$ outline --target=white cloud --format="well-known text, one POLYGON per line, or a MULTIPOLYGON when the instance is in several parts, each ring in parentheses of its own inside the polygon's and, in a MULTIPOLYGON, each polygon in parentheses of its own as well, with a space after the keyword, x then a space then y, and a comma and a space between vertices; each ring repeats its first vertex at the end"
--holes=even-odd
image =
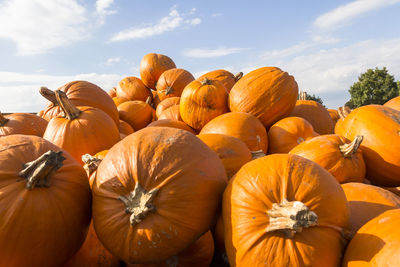
POLYGON ((114 2, 114 0, 97 0, 96 3, 96 12, 99 13, 106 13, 110 11, 108 10, 114 2))
POLYGON ((221 47, 223 48, 211 49, 203 49, 197 48, 191 49, 187 49, 182 52, 183 55, 187 57, 198 58, 211 58, 225 56, 241 52, 247 48, 229 48, 221 47))
POLYGON ((56 47, 65 46, 88 37, 87 26, 87 10, 76 0, 9 0, 0 3, 0 38, 11 40, 16 44, 19 55, 28 55, 45 53, 56 47))
POLYGON ((219 17, 223 15, 222 13, 215 13, 210 15, 213 17, 219 17))
POLYGON ((318 28, 328 30, 334 28, 340 27, 348 23, 353 19, 369 11, 381 8, 395 4, 400 2, 400 0, 357 0, 338 7, 333 10, 326 13, 318 17, 314 22, 314 26, 318 28))
POLYGON ((194 14, 196 10, 194 7, 188 14, 182 14, 182 16, 174 6, 170 12, 167 16, 162 18, 158 23, 154 24, 148 24, 140 27, 124 30, 114 35, 111 39, 112 42, 139 39, 145 39, 156 35, 160 35, 166 32, 168 32, 183 26, 185 23, 188 24, 195 25, 201 23, 201 19, 197 18, 189 19, 185 20, 185 18, 194 14))
POLYGON ((104 64, 108 65, 111 65, 115 63, 121 62, 121 57, 113 57, 115 58, 111 58, 107 59, 106 63, 104 64))

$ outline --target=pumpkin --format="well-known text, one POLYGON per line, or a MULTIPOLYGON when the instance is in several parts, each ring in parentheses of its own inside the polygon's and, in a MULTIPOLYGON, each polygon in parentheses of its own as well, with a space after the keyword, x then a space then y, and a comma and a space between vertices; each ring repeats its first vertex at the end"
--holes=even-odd
POLYGON ((34 135, 42 137, 47 126, 47 121, 44 119, 36 115, 27 113, 14 113, 7 115, 3 115, 0 111, 0 136, 15 134, 34 135))
POLYGON ((170 127, 185 130, 194 134, 196 134, 196 132, 189 126, 183 122, 181 121, 169 119, 160 119, 149 124, 147 127, 170 127))
POLYGON ((197 80, 202 80, 205 78, 207 78, 211 80, 217 80, 221 82, 224 86, 229 93, 235 83, 241 78, 242 78, 243 74, 242 72, 237 73, 239 74, 234 75, 230 72, 226 70, 220 69, 212 71, 211 71, 200 76, 197 80))
POLYGON ((328 112, 334 124, 336 124, 336 123, 340 117, 338 111, 339 110, 331 109, 327 109, 328 112))
POLYGON ((94 225, 98 238, 107 249, 114 255, 128 263, 151 263, 164 261, 180 252, 196 240, 212 226, 216 219, 216 213, 219 208, 221 195, 226 185, 227 179, 223 165, 215 152, 194 135, 186 131, 167 127, 147 127, 128 136, 112 147, 97 169, 96 179, 93 188, 93 203, 92 208, 94 225))
POLYGON ((108 92, 108 95, 113 98, 117 96, 116 91, 116 87, 112 87, 108 92))
POLYGON ((384 106, 392 108, 398 111, 400 111, 400 96, 396 96, 398 97, 393 98, 385 103, 384 106))
POLYGON ((256 156, 261 152, 266 153, 268 149, 268 139, 267 132, 265 128, 261 122, 255 117, 247 113, 237 112, 229 112, 215 118, 205 125, 201 130, 200 134, 216 133, 220 134, 224 134, 238 138, 244 142, 250 150, 252 154, 256 156))
POLYGON ((224 86, 219 81, 206 79, 201 81, 195 80, 188 84, 183 91, 180 100, 180 114, 184 122, 196 130, 199 130, 212 119, 228 111, 228 104, 227 106, 228 95, 224 86))
POLYGON ((366 175, 373 184, 391 187, 400 186, 400 159, 399 155, 400 147, 400 112, 388 107, 377 105, 366 105, 358 108, 352 111, 335 129, 336 133, 350 139, 354 139, 356 135, 363 135, 364 139, 361 147, 366 165, 366 175))
POLYGON ((108 152, 110 150, 103 150, 93 155, 87 154, 82 155, 82 158, 81 158, 84 163, 84 168, 88 177, 89 177, 89 184, 91 189, 92 187, 95 179, 96 173, 98 166, 104 158, 108 152))
POLYGON ((161 101, 158 96, 157 93, 157 91, 155 90, 151 90, 152 94, 152 100, 151 105, 155 110, 158 106, 158 105, 161 101))
POLYGON ((287 153, 297 145, 318 135, 314 130, 311 124, 306 120, 302 118, 298 117, 287 117, 277 122, 271 126, 268 132, 268 154, 281 153, 287 153))
POLYGON ((117 97, 113 97, 113 100, 115 104, 117 107, 121 104, 129 100, 123 97, 115 96, 117 97))
POLYGON ((196 241, 190 245, 177 255, 171 257, 163 262, 152 264, 127 264, 127 267, 172 267, 170 266, 179 267, 185 267, 189 266, 194 267, 201 267, 210 266, 211 262, 213 258, 214 250, 214 243, 212 235, 210 231, 209 231, 204 234, 196 241))
POLYGON ((337 128, 341 127, 340 125, 344 120, 347 115, 351 113, 352 110, 349 107, 345 106, 341 106, 343 107, 339 107, 338 110, 339 119, 336 121, 335 126, 335 133, 337 132, 336 129, 337 128))
POLYGON ((179 105, 180 99, 180 97, 169 97, 160 102, 156 109, 156 114, 157 118, 159 117, 164 110, 170 107, 175 105, 179 105))
POLYGON ((119 115, 121 119, 126 122, 136 131, 137 131, 145 127, 152 121, 153 115, 153 110, 150 105, 142 101, 136 100, 134 101, 128 101, 123 103, 118 106, 119 115))
MULTIPOLYGON (((87 106, 97 108, 102 110, 110 116, 114 121, 117 124, 119 120, 118 111, 111 97, 102 89, 96 85, 92 83, 85 81, 73 81, 61 86, 58 90, 65 92, 69 100, 76 106, 87 106)), ((56 100, 53 92, 45 87, 41 87, 40 92, 45 98, 49 100, 48 104, 43 115, 43 118, 49 121, 50 119, 59 115, 62 111, 56 100)))
POLYGON ((385 212, 368 222, 359 229, 347 247, 343 260, 342 267, 375 266, 398 266, 400 261, 399 249, 400 245, 400 229, 397 224, 400 220, 400 209, 393 209, 385 212))
POLYGON ((318 136, 301 143, 292 149, 288 154, 295 154, 314 161, 327 170, 336 178, 339 183, 354 182, 363 182, 365 177, 366 169, 362 152, 359 148, 363 138, 362 136, 356 136, 354 140, 351 141, 341 136, 332 134, 334 135, 326 135, 318 136))
POLYGON ((120 81, 116 90, 117 96, 120 97, 126 98, 128 100, 137 100, 146 101, 146 99, 150 96, 152 96, 151 92, 144 84, 140 79, 136 77, 130 76, 131 77, 126 77, 124 78, 120 81))
POLYGON ((348 222, 348 206, 344 192, 332 175, 316 163, 296 155, 280 154, 273 154, 252 161, 244 165, 230 182, 224 192, 222 209, 226 251, 231 266, 339 266, 344 245, 342 237, 348 222))
POLYGON ((382 188, 391 192, 400 197, 400 187, 382 187, 382 188))
POLYGON ((99 109, 91 107, 75 107, 63 91, 57 90, 55 93, 59 105, 63 110, 66 117, 56 117, 50 120, 44 134, 43 138, 68 151, 75 159, 83 165, 81 158, 85 153, 93 154, 99 151, 109 148, 119 141, 119 133, 117 125, 113 121, 106 113, 99 109))
POLYGON ((183 123, 183 120, 180 113, 180 106, 178 105, 174 105, 162 111, 159 117, 158 118, 159 120, 168 119, 179 121, 182 121, 183 123))
POLYGON ((0 266, 18 267, 23 266, 61 266, 78 251, 85 239, 91 218, 91 194, 85 171, 73 157, 67 152, 40 137, 28 135, 19 135, 0 136, 0 230, 0 245, 1 249, 0 266))
POLYGON ((267 128, 281 119, 288 116, 295 106, 298 93, 298 86, 295 80, 292 76, 278 68, 274 67, 262 67, 250 72, 242 77, 232 88, 229 94, 229 107, 232 112, 244 112, 252 114, 260 120, 267 128))
POLYGON ((366 223, 387 210, 400 208, 400 198, 392 193, 386 190, 376 186, 360 183, 347 183, 341 185, 346 195, 346 197, 349 203, 350 212, 349 223, 350 237, 354 236, 358 229, 362 227, 366 223))
POLYGON ((119 132, 123 134, 128 135, 134 132, 134 130, 130 125, 130 124, 122 120, 120 120, 119 123, 119 132))
POLYGON ((156 84, 159 78, 164 71, 174 68, 176 68, 176 66, 172 59, 165 55, 153 53, 149 53, 143 57, 140 63, 140 77, 143 82, 147 87, 152 89, 156 89, 156 84))
POLYGON ((162 73, 157 82, 156 88, 158 97, 162 101, 167 98, 172 97, 180 97, 185 86, 191 82, 195 79, 191 73, 186 70, 177 68, 166 70, 166 71, 162 73))
POLYGON ((244 142, 239 139, 238 138, 222 134, 199 134, 197 137, 201 139, 204 143, 214 151, 215 151, 221 160, 226 172, 228 179, 232 178, 235 173, 246 163, 252 160, 252 156, 251 152, 244 142))

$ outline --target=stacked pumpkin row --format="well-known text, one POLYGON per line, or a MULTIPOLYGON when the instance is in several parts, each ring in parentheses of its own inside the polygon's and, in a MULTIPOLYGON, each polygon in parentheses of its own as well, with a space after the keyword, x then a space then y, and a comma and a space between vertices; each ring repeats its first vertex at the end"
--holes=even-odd
POLYGON ((140 77, 127 77, 107 94, 94 84, 82 81, 68 83, 54 92, 42 87, 40 93, 49 100, 48 106, 37 116, 29 114, 13 114, 0 117, 0 148, 0 170, 4 179, 1 186, 0 209, 1 222, 0 247, 5 247, 5 256, 0 258, 0 266, 118 266, 120 259, 132 266, 209 266, 214 255, 220 256, 226 253, 230 266, 339 266, 344 255, 343 266, 354 266, 360 262, 379 265, 390 255, 395 263, 397 259, 394 252, 400 241, 400 235, 393 225, 399 216, 400 198, 386 190, 366 183, 366 177, 374 184, 387 187, 395 192, 400 183, 400 159, 398 155, 400 132, 400 109, 374 105, 353 110, 331 111, 332 115, 321 105, 302 96, 297 101, 298 89, 294 78, 278 68, 268 67, 257 69, 241 77, 224 70, 213 71, 196 79, 186 70, 178 69, 171 59, 163 55, 149 54, 141 62, 140 77))

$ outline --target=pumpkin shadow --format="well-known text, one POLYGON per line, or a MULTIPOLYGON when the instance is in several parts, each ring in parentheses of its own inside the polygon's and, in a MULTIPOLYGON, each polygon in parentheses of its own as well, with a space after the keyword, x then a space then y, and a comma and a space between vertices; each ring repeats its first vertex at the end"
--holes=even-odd
POLYGON ((350 242, 347 248, 345 253, 347 262, 355 261, 359 261, 370 262, 379 251, 384 247, 386 243, 380 238, 374 235, 363 233, 357 233, 350 242), (346 254, 349 249, 353 250, 350 255, 346 254), (353 246, 354 242, 358 246, 353 246))

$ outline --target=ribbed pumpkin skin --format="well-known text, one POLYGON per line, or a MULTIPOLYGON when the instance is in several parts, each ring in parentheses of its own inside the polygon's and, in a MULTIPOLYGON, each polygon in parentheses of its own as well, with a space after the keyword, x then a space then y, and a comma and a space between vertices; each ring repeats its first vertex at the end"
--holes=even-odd
POLYGON ((124 78, 120 81, 118 86, 116 90, 116 93, 118 97, 123 97, 131 101, 136 100, 146 101, 149 96, 151 96, 151 92, 138 77, 130 76, 124 78))
POLYGON ((171 127, 173 128, 185 130, 194 134, 196 134, 196 132, 189 126, 185 123, 184 122, 170 119, 160 119, 149 124, 147 127, 171 127))
POLYGON ((294 78, 286 72, 284 72, 280 69, 275 67, 263 67, 250 72, 242 77, 232 88, 229 94, 229 104, 231 112, 246 112, 251 114, 258 118, 267 128, 279 120, 289 115, 295 106, 298 93, 298 86, 294 78))
POLYGON ((351 236, 355 234, 359 228, 369 221, 387 210, 400 208, 400 198, 394 194, 386 190, 376 186, 360 183, 347 183, 341 185, 346 195, 346 197, 349 203, 350 213, 349 221, 351 236))
POLYGON ((331 118, 334 123, 334 124, 338 121, 340 117, 337 110, 335 109, 327 109, 327 111, 328 111, 331 118))
POLYGON ((367 171, 366 175, 373 184, 385 186, 400 186, 400 159, 399 155, 400 147, 400 112, 384 106, 378 105, 367 105, 353 110, 335 129, 336 133, 352 140, 357 135, 363 135, 364 137, 361 147, 366 165, 367 171))
MULTIPOLYGON (((66 84, 57 89, 66 93, 68 98, 74 106, 88 106, 98 108, 102 110, 110 116, 114 121, 117 125, 119 120, 118 111, 111 97, 102 89, 98 86, 92 83, 85 81, 74 81, 66 84)), ((54 104, 49 102, 43 115, 43 118, 49 121, 50 119, 59 115, 62 111, 59 106, 54 106, 54 104)))
POLYGON ((2 126, 1 123, 1 118, 0 121, 0 136, 15 134, 35 135, 42 137, 47 126, 48 122, 44 119, 36 115, 27 113, 14 113, 7 115, 0 115, 5 117, 2 117, 9 120, 2 126))
POLYGON ((0 245, 1 249, 0 266, 14 267, 37 266, 61 266, 78 251, 85 239, 91 218, 91 194, 87 177, 83 168, 74 160, 70 154, 40 137, 23 135, 12 135, 0 137, 0 219, 0 245), (50 187, 36 187, 30 190, 26 189, 26 180, 18 176, 24 164, 35 160, 50 150, 57 151, 63 151, 63 166, 49 177, 50 187))
POLYGON ((183 123, 183 120, 180 113, 180 106, 178 105, 174 105, 168 108, 163 111, 162 112, 158 118, 160 120, 169 119, 177 121, 182 121, 183 123))
POLYGON ((211 227, 216 217, 216 213, 219 208, 222 193, 226 185, 227 179, 224 168, 218 156, 199 139, 194 135, 186 131, 167 127, 149 127, 128 136, 110 149, 107 155, 99 165, 93 189, 93 219, 96 232, 103 245, 119 258, 130 263, 151 263, 163 261, 178 253, 197 239, 211 227), (130 214, 125 213, 125 206, 117 197, 122 196, 127 196, 135 187, 138 182, 147 192, 154 188, 160 188, 151 203, 155 206, 155 211, 146 215, 142 220, 133 227, 130 223, 130 214))
POLYGON ((123 103, 118 106, 119 115, 121 119, 126 122, 136 131, 137 131, 147 126, 152 120, 153 114, 153 110, 150 105, 142 101, 136 100, 134 101, 128 101, 123 103))
POLYGON ((183 69, 176 68, 170 69, 162 73, 157 82, 156 88, 158 97, 162 101, 167 98, 172 97, 180 97, 185 86, 191 82, 195 79, 192 74, 188 71, 183 69))
POLYGON ((241 139, 245 143, 252 152, 256 151, 261 150, 266 153, 268 149, 268 139, 267 132, 265 128, 261 122, 255 117, 249 114, 241 112, 229 112, 215 118, 205 125, 201 130, 200 134, 216 133, 229 135, 241 139))
POLYGON ((298 117, 287 117, 277 122, 271 126, 268 132, 268 154, 281 153, 287 153, 296 146, 300 143, 319 135, 314 131, 312 126, 309 122, 302 118, 298 117))
POLYGON ((200 237, 200 238, 177 255, 170 258, 163 262, 152 264, 127 264, 127 267, 182 267, 203 267, 210 266, 213 257, 214 249, 214 243, 212 235, 210 231, 208 231, 200 237))
POLYGON ((400 261, 400 254, 398 253, 400 245, 400 230, 399 226, 400 216, 400 209, 393 209, 385 212, 368 222, 361 228, 358 231, 349 244, 345 252, 342 266, 345 267, 394 266, 398 266, 400 261))
POLYGON ((142 58, 140 65, 140 76, 142 81, 147 87, 152 89, 156 89, 156 84, 159 78, 163 72, 169 69, 176 68, 176 66, 172 59, 165 55, 153 53, 149 53, 142 58))
POLYGON ((167 98, 160 102, 156 109, 156 114, 157 118, 159 117, 164 110, 170 107, 175 105, 179 105, 180 99, 180 97, 169 97, 171 98, 167 98))
POLYGON ((211 71, 200 76, 200 77, 196 79, 200 81, 205 78, 207 78, 213 80, 217 80, 221 82, 229 93, 233 86, 236 82, 235 76, 230 72, 222 69, 218 69, 218 70, 211 71))
POLYGON ((384 106, 392 108, 398 111, 400 111, 400 96, 399 96, 397 97, 396 97, 388 101, 384 104, 384 106))
POLYGON ((334 123, 329 113, 325 107, 319 103, 315 101, 311 100, 297 100, 296 104, 290 115, 291 116, 301 117, 305 119, 310 122, 314 129, 314 131, 320 134, 330 134, 334 133, 334 123))
POLYGON ((233 176, 243 165, 252 160, 252 156, 251 152, 243 141, 235 137, 230 136, 222 134, 199 134, 197 137, 201 139, 207 146, 217 153, 223 164, 227 174, 228 179, 232 178, 233 176))
POLYGON ((205 124, 214 118, 224 113, 228 112, 228 94, 224 86, 219 81, 213 80, 207 80, 205 79, 201 81, 195 80, 186 86, 182 93, 180 101, 180 114, 183 121, 196 130, 201 130, 205 124))
POLYGON ((301 143, 292 149, 289 153, 298 155, 313 161, 317 163, 331 173, 339 183, 352 182, 363 182, 364 178, 365 178, 366 168, 361 149, 358 149, 356 153, 348 157, 345 157, 340 150, 339 147, 345 144, 351 143, 352 140, 349 140, 342 136, 336 135, 326 135, 318 136, 301 143))
POLYGON ((295 155, 279 154, 274 154, 254 160, 244 165, 230 182, 224 193, 223 200, 223 219, 225 231, 225 244, 230 266, 339 266, 344 245, 341 232, 348 222, 348 206, 344 192, 333 176, 317 164, 295 155), (286 238, 284 234, 278 231, 267 233, 265 228, 269 226, 269 217, 266 212, 271 209, 273 203, 281 203, 284 198, 290 201, 300 201, 318 215, 318 225, 305 228, 300 232, 295 233, 293 238, 286 238))

